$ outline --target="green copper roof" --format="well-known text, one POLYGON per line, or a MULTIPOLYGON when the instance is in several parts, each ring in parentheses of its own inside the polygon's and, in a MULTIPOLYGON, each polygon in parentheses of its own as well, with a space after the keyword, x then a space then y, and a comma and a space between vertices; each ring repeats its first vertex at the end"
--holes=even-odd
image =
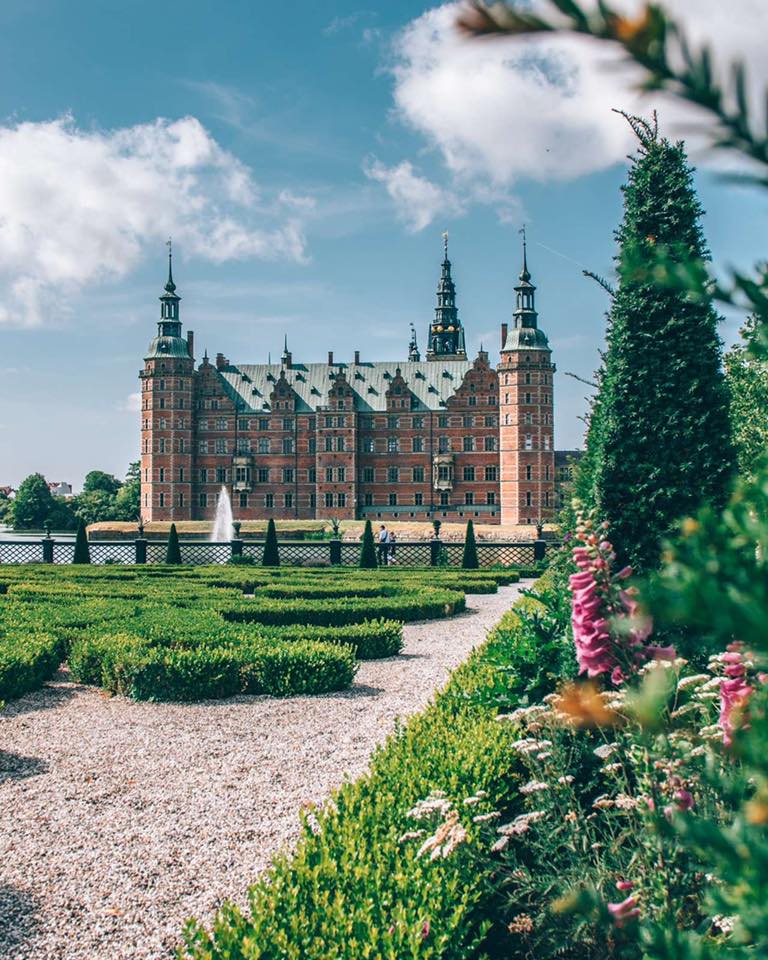
POLYGON ((547 335, 540 328, 536 327, 522 326, 524 327, 516 327, 509 330, 503 350, 528 349, 550 350, 547 335))
POLYGON ((180 337, 162 336, 156 336, 150 343, 147 354, 144 359, 147 360, 161 357, 189 359, 188 345, 186 340, 180 337))
POLYGON ((355 409, 363 412, 386 411, 386 393, 398 368, 408 388, 418 399, 416 410, 440 410, 445 408, 445 403, 461 385, 466 374, 473 366, 472 361, 447 359, 443 361, 421 362, 401 361, 330 365, 323 363, 301 364, 295 362, 289 370, 279 364, 247 365, 231 365, 218 372, 230 396, 251 413, 270 409, 270 395, 283 369, 287 381, 298 397, 297 411, 308 412, 327 405, 329 390, 338 371, 342 370, 355 395, 355 409))

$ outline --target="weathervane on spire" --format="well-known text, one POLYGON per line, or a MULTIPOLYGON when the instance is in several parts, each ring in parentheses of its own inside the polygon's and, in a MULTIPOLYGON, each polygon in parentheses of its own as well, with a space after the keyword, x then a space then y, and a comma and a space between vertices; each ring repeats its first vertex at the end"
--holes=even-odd
POLYGON ((444 251, 445 259, 448 260, 448 239, 449 235, 447 231, 442 232, 442 236, 444 247, 444 251))
POLYGON ((520 276, 521 280, 530 280, 530 274, 527 265, 527 246, 526 225, 524 223, 519 231, 523 239, 523 267, 520 276))

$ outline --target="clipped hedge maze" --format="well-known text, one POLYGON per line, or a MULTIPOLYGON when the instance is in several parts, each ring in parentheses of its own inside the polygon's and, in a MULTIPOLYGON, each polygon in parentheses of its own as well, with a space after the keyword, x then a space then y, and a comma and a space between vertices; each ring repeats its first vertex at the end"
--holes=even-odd
POLYGON ((351 686, 359 660, 394 656, 401 650, 403 622, 451 616, 465 609, 465 592, 490 592, 518 578, 513 572, 409 570, 387 571, 225 567, 56 567, 27 565, 0 568, 0 700, 8 700, 41 686, 67 659, 73 680, 141 700, 188 701, 220 698, 242 693, 281 696, 333 692, 351 686))

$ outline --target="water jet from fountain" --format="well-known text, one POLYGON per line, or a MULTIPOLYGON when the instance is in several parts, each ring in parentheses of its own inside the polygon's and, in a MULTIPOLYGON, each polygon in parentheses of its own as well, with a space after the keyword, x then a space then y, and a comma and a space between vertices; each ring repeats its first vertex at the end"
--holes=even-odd
POLYGON ((218 500, 213 528, 209 539, 212 542, 219 542, 232 541, 234 532, 233 527, 233 516, 231 502, 226 486, 222 485, 218 500))

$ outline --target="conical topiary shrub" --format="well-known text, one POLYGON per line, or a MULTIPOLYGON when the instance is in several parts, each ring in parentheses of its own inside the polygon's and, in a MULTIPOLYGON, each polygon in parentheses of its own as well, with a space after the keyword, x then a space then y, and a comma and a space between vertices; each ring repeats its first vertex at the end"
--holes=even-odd
POLYGON ((167 546, 166 557, 165 563, 169 564, 182 564, 178 534, 175 524, 171 524, 167 546))
POLYGON ((88 539, 87 538, 85 522, 81 519, 78 523, 73 560, 73 564, 90 564, 91 562, 88 539))
POLYGON ((375 543, 371 521, 368 519, 365 524, 360 557, 360 568, 375 568, 378 566, 375 543))
POLYGON ((279 566, 280 564, 276 527, 273 519, 269 519, 262 561, 262 566, 279 566))
POLYGON ((474 531, 473 521, 470 519, 467 524, 462 561, 462 567, 465 569, 477 569, 479 565, 476 542, 474 531))

